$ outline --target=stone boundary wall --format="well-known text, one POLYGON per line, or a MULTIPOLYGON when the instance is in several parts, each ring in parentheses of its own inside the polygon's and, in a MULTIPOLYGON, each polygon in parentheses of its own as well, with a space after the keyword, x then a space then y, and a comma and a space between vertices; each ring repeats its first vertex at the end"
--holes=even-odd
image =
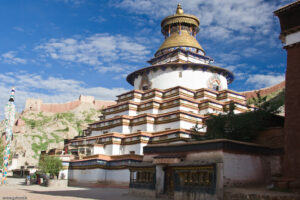
POLYGON ((282 81, 282 82, 275 85, 269 87, 256 90, 240 92, 240 94, 241 94, 245 96, 247 100, 251 98, 256 97, 256 92, 260 91, 260 93, 263 97, 264 96, 277 91, 280 90, 281 90, 285 88, 285 81, 282 81))
POLYGON ((96 100, 93 102, 97 109, 102 109, 104 106, 105 108, 111 105, 113 105, 117 103, 114 101, 106 101, 100 100, 96 100))
POLYGON ((67 112, 74 109, 80 105, 82 103, 78 100, 76 101, 75 101, 59 104, 41 104, 40 111, 46 112, 59 113, 67 112))
POLYGON ((116 102, 115 101, 111 101, 95 100, 93 96, 83 96, 81 95, 78 100, 68 102, 64 103, 51 103, 47 104, 43 103, 41 99, 27 99, 24 111, 35 111, 40 112, 40 111, 44 112, 59 113, 67 112, 72 110, 76 108, 82 104, 93 104, 96 110, 97 109, 101 109, 111 105, 116 104, 116 102))

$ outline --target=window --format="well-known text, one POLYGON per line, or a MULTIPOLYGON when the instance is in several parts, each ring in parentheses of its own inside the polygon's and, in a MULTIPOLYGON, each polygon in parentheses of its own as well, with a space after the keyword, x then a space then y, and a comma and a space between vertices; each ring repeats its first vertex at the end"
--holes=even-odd
POLYGON ((129 151, 130 155, 134 155, 135 153, 135 151, 130 151, 130 153, 129 151))
POLYGON ((182 72, 179 72, 179 77, 182 78, 182 72))
POLYGON ((148 90, 148 86, 144 86, 143 85, 142 90, 148 90))
POLYGON ((91 149, 87 148, 89 149, 86 149, 86 154, 87 156, 91 155, 91 149))
POLYGON ((213 84, 213 90, 219 91, 220 87, 218 82, 216 81, 214 81, 213 84))

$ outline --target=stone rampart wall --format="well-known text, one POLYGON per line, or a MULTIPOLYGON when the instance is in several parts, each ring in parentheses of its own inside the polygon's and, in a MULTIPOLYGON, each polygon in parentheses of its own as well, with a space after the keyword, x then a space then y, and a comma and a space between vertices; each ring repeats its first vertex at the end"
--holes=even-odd
POLYGON ((80 105, 82 103, 78 100, 74 101, 60 104, 42 104, 41 106, 41 110, 39 111, 47 112, 58 113, 67 112, 74 109, 80 105))
POLYGON ((94 97, 90 96, 83 96, 81 95, 78 100, 62 103, 54 104, 56 103, 47 104, 43 103, 41 99, 27 99, 24 111, 35 111, 40 112, 40 111, 44 112, 59 113, 67 112, 72 110, 76 108, 82 104, 86 104, 86 103, 94 105, 95 109, 101 109, 113 104, 117 103, 115 101, 111 101, 95 100, 94 97))
POLYGON ((285 81, 282 81, 281 83, 274 85, 270 87, 260 89, 256 90, 242 92, 240 93, 246 97, 246 99, 250 99, 251 98, 256 97, 256 92, 260 91, 260 95, 263 96, 270 94, 279 90, 281 90, 285 88, 285 81))

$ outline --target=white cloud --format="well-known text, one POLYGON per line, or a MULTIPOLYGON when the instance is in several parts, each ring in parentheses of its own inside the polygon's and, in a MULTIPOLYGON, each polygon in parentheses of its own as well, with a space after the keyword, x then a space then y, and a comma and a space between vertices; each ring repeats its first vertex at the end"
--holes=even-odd
POLYGON ((243 49, 241 53, 241 55, 247 57, 251 57, 258 54, 259 52, 260 51, 256 48, 250 47, 243 49))
POLYGON ((65 3, 70 3, 76 5, 77 5, 81 4, 85 2, 85 0, 58 0, 56 1, 61 1, 65 3))
POLYGON ((12 51, 8 51, 10 52, 7 52, 1 55, 0 57, 0 61, 2 61, 4 63, 16 65, 17 64, 25 64, 28 62, 24 59, 16 57, 17 53, 18 52, 12 51))
MULTIPOLYGON (((0 81, 0 93, 2 94, 0 97, 0 107, 4 107, 9 97, 10 88, 14 86, 16 89, 16 94, 15 101, 19 113, 23 110, 27 98, 38 98, 42 99, 46 103, 61 103, 77 99, 81 95, 88 95, 93 96, 97 99, 102 100, 115 100, 116 96, 127 91, 126 89, 122 88, 116 88, 94 87, 89 87, 83 82, 75 80, 70 79, 66 79, 55 77, 51 77, 44 78, 39 75, 35 74, 21 73, 16 74, 8 73, 0 74, 0 79, 4 81, 0 81)), ((0 113, 0 118, 3 118, 2 113, 0 113)))
POLYGON ((44 56, 48 56, 54 59, 91 65, 98 66, 103 64, 103 62, 109 62, 119 60, 134 62, 144 61, 146 57, 150 52, 147 47, 142 44, 138 42, 134 39, 120 35, 98 34, 94 34, 94 35, 87 37, 76 38, 76 37, 64 39, 51 39, 47 42, 39 45, 35 48, 43 52, 44 56))
POLYGON ((102 16, 96 16, 98 17, 93 17, 89 20, 99 23, 102 23, 108 20, 105 20, 107 19, 102 16))
POLYGON ((219 53, 217 56, 217 58, 218 62, 225 63, 234 63, 234 62, 239 60, 240 58, 240 56, 234 52, 231 52, 227 53, 219 53))
POLYGON ((24 29, 20 27, 16 26, 14 27, 13 28, 13 29, 20 32, 24 32, 24 29))
POLYGON ((270 75, 260 74, 256 74, 254 75, 250 75, 246 81, 246 84, 253 84, 253 85, 256 89, 270 86, 274 85, 278 83, 279 83, 285 79, 285 75, 283 74, 276 75, 268 74, 270 75))
MULTIPOLYGON (((200 19, 202 31, 205 31, 204 37, 218 39, 235 40, 235 32, 239 32, 239 36, 244 38, 251 34, 256 34, 265 36, 271 34, 274 19, 273 15, 273 11, 276 10, 281 2, 277 1, 251 0, 252 1, 230 0, 222 1, 224 0, 190 0, 188 1, 180 1, 185 12, 196 15, 200 19)), ((174 14, 178 0, 161 1, 157 0, 121 0, 117 2, 113 1, 113 6, 125 9, 133 13, 141 14, 145 14, 152 18, 161 19, 166 16, 174 14)))
POLYGON ((118 73, 121 72, 125 73, 123 72, 129 73, 137 69, 137 67, 136 66, 132 66, 124 64, 125 65, 119 64, 115 64, 111 65, 101 66, 95 67, 95 70, 101 73, 112 72, 118 73))

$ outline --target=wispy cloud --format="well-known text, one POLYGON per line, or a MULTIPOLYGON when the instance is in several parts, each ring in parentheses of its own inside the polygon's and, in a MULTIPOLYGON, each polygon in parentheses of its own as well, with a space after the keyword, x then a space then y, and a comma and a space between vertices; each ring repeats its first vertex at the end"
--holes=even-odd
MULTIPOLYGON (((199 17, 203 27, 209 27, 205 30, 213 34, 205 34, 209 37, 213 37, 217 39, 223 38, 228 39, 235 39, 230 37, 236 32, 239 32, 245 35, 252 34, 268 35, 271 31, 273 16, 273 12, 278 6, 280 2, 272 1, 254 0, 250 1, 230 0, 225 1, 217 0, 205 1, 207 0, 190 0, 188 1, 182 1, 181 3, 185 12, 194 14, 199 17)), ((117 2, 114 1, 113 6, 126 9, 131 12, 139 14, 147 14, 148 16, 160 19, 175 12, 175 5, 179 2, 176 0, 163 1, 153 0, 121 0, 117 2)))
POLYGON ((90 20, 98 23, 102 23, 106 21, 106 20, 107 19, 102 16, 96 16, 98 17, 94 17, 90 18, 90 20))
POLYGON ((95 34, 88 37, 77 37, 62 39, 51 39, 47 42, 39 45, 35 49, 40 51, 43 55, 43 56, 50 57, 53 59, 66 61, 80 63, 97 66, 101 65, 105 62, 109 62, 119 60, 124 61, 137 62, 144 61, 146 57, 150 52, 146 46, 138 42, 134 39, 125 36, 119 35, 99 34, 95 34))
POLYGON ((27 98, 38 98, 42 99, 45 103, 61 103, 72 100, 76 99, 81 95, 88 95, 93 96, 97 99, 106 100, 112 100, 116 99, 116 96, 127 91, 126 89, 122 88, 113 88, 97 87, 87 86, 84 82, 70 79, 66 79, 55 77, 50 76, 45 78, 37 74, 31 74, 23 72, 23 73, 14 74, 10 73, 0 74, 0 79, 3 80, 0 84, 0 91, 2 95, 0 97, 0 104, 4 107, 9 97, 9 92, 11 87, 14 86, 16 87, 16 103, 19 113, 24 107, 27 98))
POLYGON ((2 61, 4 63, 16 65, 17 64, 26 64, 27 62, 27 60, 22 58, 17 57, 17 52, 15 51, 10 51, 5 53, 0 56, 0 61, 2 61))
POLYGON ((13 28, 13 29, 20 32, 24 32, 24 29, 20 27, 16 26, 14 27, 13 28))
POLYGON ((275 75, 269 74, 268 75, 264 74, 253 74, 255 75, 250 75, 246 81, 246 84, 253 84, 253 85, 255 88, 256 89, 270 86, 279 83, 285 79, 285 75, 283 74, 279 74, 275 75))
POLYGON ((79 5, 85 2, 87 0, 56 0, 59 1, 66 3, 70 3, 75 5, 79 5))

